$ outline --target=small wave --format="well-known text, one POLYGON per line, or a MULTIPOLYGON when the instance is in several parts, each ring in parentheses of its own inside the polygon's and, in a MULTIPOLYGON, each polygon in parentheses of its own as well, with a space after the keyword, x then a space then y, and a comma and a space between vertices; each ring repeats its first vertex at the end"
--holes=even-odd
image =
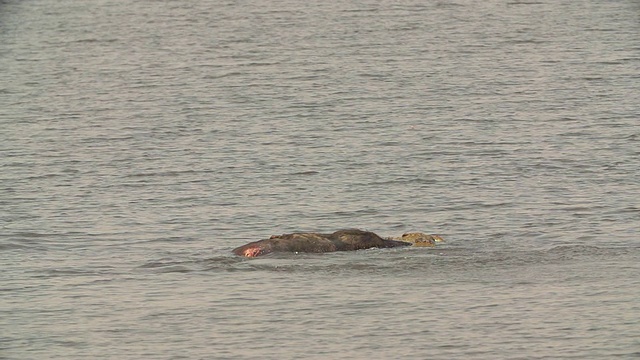
POLYGON ((0 243, 0 251, 23 250, 27 249, 32 250, 46 250, 45 246, 40 246, 36 244, 33 244, 17 242, 10 241, 8 242, 0 243))
POLYGON ((87 38, 83 39, 79 39, 72 42, 81 43, 112 43, 118 41, 117 39, 108 39, 90 38, 87 38))
POLYGON ((211 171, 191 170, 181 170, 183 171, 175 170, 170 171, 153 172, 137 173, 132 174, 124 176, 128 178, 147 177, 157 176, 162 177, 172 177, 186 175, 190 175, 210 172, 211 171))
POLYGON ((234 71, 225 73, 220 74, 210 75, 206 75, 202 78, 209 80, 214 79, 221 79, 221 78, 237 76, 243 75, 243 73, 241 72, 234 71))
POLYGON ((320 174, 320 172, 311 170, 312 171, 307 171, 297 172, 289 174, 290 175, 301 175, 303 176, 316 175, 320 174))
POLYGON ((507 6, 522 5, 540 5, 544 4, 543 2, 533 1, 514 1, 510 2, 507 2, 507 6))
POLYGON ((545 254, 552 257, 565 259, 583 257, 613 258, 620 256, 630 254, 634 251, 632 248, 626 247, 611 247, 576 244, 567 244, 565 245, 559 245, 545 251, 545 254))
POLYGON ((203 271, 233 271, 233 267, 243 261, 244 259, 230 254, 229 255, 217 256, 212 258, 198 259, 189 259, 177 260, 173 258, 164 258, 150 261, 144 264, 139 266, 139 269, 146 269, 156 273, 183 273, 203 271))
POLYGON ((28 232, 17 232, 13 234, 14 236, 28 238, 41 238, 50 236, 53 234, 44 233, 30 232, 26 231, 28 232))

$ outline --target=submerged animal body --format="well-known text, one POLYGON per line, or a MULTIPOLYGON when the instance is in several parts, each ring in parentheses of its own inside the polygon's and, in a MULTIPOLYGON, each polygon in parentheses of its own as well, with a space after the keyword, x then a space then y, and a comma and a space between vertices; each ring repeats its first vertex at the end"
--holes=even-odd
POLYGON ((234 254, 247 257, 255 257, 275 252, 296 252, 319 253, 341 251, 349 251, 373 248, 389 248, 403 246, 434 246, 436 242, 443 241, 440 236, 421 233, 407 233, 397 238, 383 238, 372 232, 355 229, 340 230, 330 234, 314 233, 295 233, 271 236, 271 238, 249 243, 233 250, 234 254))

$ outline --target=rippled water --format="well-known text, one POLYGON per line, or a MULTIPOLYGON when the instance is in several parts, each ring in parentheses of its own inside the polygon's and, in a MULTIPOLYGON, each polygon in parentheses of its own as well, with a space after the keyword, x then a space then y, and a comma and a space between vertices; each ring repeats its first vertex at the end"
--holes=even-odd
POLYGON ((360 1, 354 2, 250 1, 21 1, 0 1, 0 308, 0 359, 260 358, 601 359, 640 357, 640 52, 640 5, 635 1, 360 1), (448 241, 435 249, 389 249, 326 254, 279 254, 256 259, 235 258, 229 250, 247 242, 290 231, 330 231, 347 227, 364 228, 386 236, 413 230, 441 233, 448 241))

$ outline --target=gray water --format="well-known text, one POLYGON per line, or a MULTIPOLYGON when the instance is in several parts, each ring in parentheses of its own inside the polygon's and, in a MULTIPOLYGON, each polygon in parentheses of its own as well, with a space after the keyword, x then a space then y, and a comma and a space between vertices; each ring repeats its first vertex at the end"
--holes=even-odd
POLYGON ((539 1, 367 1, 315 2, 292 0, 239 1, 3 0, 0 6, 0 359, 390 359, 639 359, 640 353, 640 3, 631 0, 539 1), (433 249, 392 249, 322 254, 278 254, 256 259, 235 258, 229 250, 250 241, 290 231, 330 231, 348 227, 367 229, 388 237, 412 230, 440 233, 448 243, 433 249))

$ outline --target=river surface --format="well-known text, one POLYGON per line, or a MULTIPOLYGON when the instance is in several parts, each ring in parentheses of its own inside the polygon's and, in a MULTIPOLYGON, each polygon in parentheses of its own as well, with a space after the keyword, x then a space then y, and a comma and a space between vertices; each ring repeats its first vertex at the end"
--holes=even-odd
POLYGON ((1 0, 0 13, 0 359, 639 359, 640 351, 640 2, 633 0, 535 1, 428 1, 404 0, 315 2, 295 0, 244 1, 1 0), (374 249, 326 254, 274 254, 254 259, 235 257, 230 250, 244 243, 291 231, 331 232, 341 228, 362 228, 390 237, 414 230, 441 234, 448 242, 435 248, 374 249))

